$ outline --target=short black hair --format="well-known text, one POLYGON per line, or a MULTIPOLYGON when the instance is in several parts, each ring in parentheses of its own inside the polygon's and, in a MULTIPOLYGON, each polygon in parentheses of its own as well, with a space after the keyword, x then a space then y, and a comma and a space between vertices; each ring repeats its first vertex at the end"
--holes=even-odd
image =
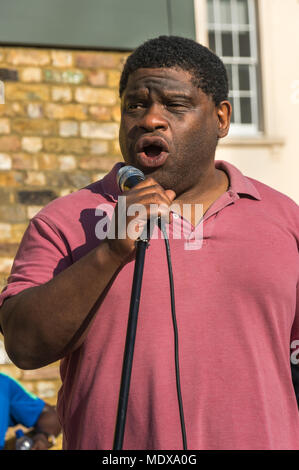
POLYGON ((129 75, 140 68, 180 68, 191 73, 193 77, 193 83, 200 88, 202 91, 211 96, 216 106, 222 101, 228 99, 229 86, 228 83, 228 78, 225 66, 219 57, 206 47, 190 39, 176 36, 159 36, 158 38, 154 38, 147 41, 138 47, 128 58, 124 66, 120 80, 119 89, 120 98, 126 87, 129 75))

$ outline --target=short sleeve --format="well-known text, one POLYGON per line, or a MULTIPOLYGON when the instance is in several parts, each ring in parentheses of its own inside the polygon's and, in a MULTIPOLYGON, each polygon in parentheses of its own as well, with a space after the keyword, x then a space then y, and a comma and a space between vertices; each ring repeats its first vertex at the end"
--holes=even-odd
POLYGON ((36 423, 45 405, 45 402, 39 398, 31 394, 26 390, 16 380, 12 379, 10 381, 10 403, 9 422, 9 426, 13 426, 19 424, 21 424, 28 428, 33 427, 36 423))
POLYGON ((0 295, 0 308, 6 298, 11 297, 28 288, 40 285, 46 283, 61 271, 70 265, 70 257, 66 242, 56 229, 50 223, 43 219, 37 217, 31 220, 25 232, 21 242, 12 267, 11 273, 8 279, 8 283, 0 295))

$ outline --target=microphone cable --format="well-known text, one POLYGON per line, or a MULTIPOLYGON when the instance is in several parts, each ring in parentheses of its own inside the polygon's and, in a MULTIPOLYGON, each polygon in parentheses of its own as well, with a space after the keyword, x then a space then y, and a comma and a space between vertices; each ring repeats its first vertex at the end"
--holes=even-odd
MULTIPOLYGON (((164 223, 159 215, 157 222, 160 229, 164 237, 166 250, 168 267, 170 288, 172 318, 174 333, 175 364, 176 380, 176 384, 180 418, 182 437, 183 445, 183 449, 187 451, 187 441, 184 416, 180 380, 179 357, 178 331, 176 318, 175 305, 174 285, 170 249, 169 241, 164 223)), ((124 166, 118 170, 117 181, 118 186, 122 192, 132 188, 137 184, 145 179, 144 175, 140 170, 130 166, 124 166)))
POLYGON ((177 325, 175 306, 174 284, 171 258, 169 241, 166 230, 165 226, 160 217, 159 216, 158 222, 159 227, 164 236, 167 258, 169 277, 170 288, 171 302, 171 308, 174 333, 175 359, 176 383, 179 408, 180 419, 183 444, 183 449, 187 451, 187 441, 185 423, 181 390, 180 379, 179 356, 178 330, 177 325))

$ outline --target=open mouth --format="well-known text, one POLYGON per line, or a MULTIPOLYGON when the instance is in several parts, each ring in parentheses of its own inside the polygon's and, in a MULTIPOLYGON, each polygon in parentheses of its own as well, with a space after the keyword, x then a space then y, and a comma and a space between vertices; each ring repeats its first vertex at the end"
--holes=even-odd
POLYGON ((149 157, 158 157, 163 151, 163 150, 162 146, 156 145, 149 145, 144 147, 143 152, 149 157))
POLYGON ((138 160, 141 165, 147 167, 152 167, 161 166, 166 160, 169 154, 169 148, 168 144, 164 139, 157 136, 144 136, 138 140, 135 148, 138 160))

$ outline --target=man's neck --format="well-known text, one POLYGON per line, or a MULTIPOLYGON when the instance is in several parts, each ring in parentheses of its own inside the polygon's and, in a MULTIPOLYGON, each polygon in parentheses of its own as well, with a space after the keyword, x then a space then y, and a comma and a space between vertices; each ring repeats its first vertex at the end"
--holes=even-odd
MULTIPOLYGON (((202 204, 203 208, 203 214, 205 214, 209 207, 224 193, 228 190, 229 184, 229 179, 227 174, 223 170, 219 170, 214 167, 205 175, 205 177, 203 181, 178 196, 179 197, 172 202, 175 204, 179 204, 182 211, 183 204, 202 204)), ((190 222, 195 225, 200 221, 196 219, 195 210, 192 210, 192 213, 190 222)))

